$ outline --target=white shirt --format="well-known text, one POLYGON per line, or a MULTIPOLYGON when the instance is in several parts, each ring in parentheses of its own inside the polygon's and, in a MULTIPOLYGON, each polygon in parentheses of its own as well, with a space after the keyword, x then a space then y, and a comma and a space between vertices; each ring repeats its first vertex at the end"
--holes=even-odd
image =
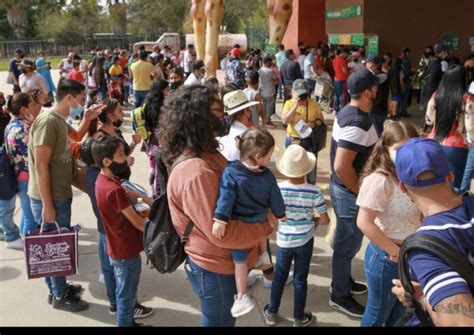
POLYGON ((60 66, 62 63, 62 66, 63 70, 67 73, 71 72, 74 68, 73 66, 73 62, 69 63, 67 57, 60 62, 60 66))
POLYGON ((196 77, 197 76, 193 73, 192 72, 186 80, 184 84, 185 87, 199 85, 203 84, 202 83, 200 79, 196 77))
POLYGON ((26 76, 26 75, 22 73, 19 78, 19 85, 22 93, 28 93, 32 90, 40 89, 41 90, 47 94, 48 94, 49 90, 49 88, 44 79, 42 76, 35 72, 33 72, 30 76, 26 76))
POLYGON ((192 64, 193 58, 189 51, 187 49, 184 54, 183 66, 184 70, 185 73, 189 73, 192 72, 192 64))
POLYGON ((228 162, 232 162, 240 159, 240 151, 237 147, 235 138, 243 134, 243 133, 249 129, 242 123, 236 120, 231 126, 230 130, 228 135, 223 137, 218 138, 219 144, 219 150, 224 157, 225 157, 228 162))

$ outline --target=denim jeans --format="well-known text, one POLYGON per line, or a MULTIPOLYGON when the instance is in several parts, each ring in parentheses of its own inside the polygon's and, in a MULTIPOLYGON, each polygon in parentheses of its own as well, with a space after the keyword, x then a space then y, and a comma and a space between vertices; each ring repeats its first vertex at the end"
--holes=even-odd
POLYGON ((334 81, 335 97, 334 110, 336 113, 347 104, 347 90, 346 81, 336 80, 334 81))
POLYGON ((399 278, 397 263, 390 261, 389 256, 386 252, 377 247, 373 242, 368 244, 365 255, 364 264, 365 273, 368 287, 368 299, 364 314, 361 323, 361 327, 371 327, 392 326, 405 314, 405 309, 394 294, 392 294, 391 289, 393 287, 392 280, 399 278))
POLYGON ((426 89, 424 85, 420 88, 420 101, 419 103, 421 107, 425 108, 427 103, 426 98, 426 89))
POLYGON ((403 89, 401 93, 401 100, 397 114, 399 116, 407 115, 408 113, 408 106, 410 93, 411 85, 410 83, 405 83, 403 89))
MULTIPOLYGON (((67 200, 53 201, 54 208, 55 208, 57 217, 56 220, 59 227, 71 227, 71 211, 72 199, 67 200)), ((51 294, 52 294, 58 299, 63 297, 67 291, 68 286, 67 285, 66 277, 45 277, 45 280, 51 294)), ((43 205, 41 200, 30 198, 31 207, 33 215, 37 224, 42 224, 42 213, 43 205)))
POLYGON ((465 170, 466 164, 468 157, 468 150, 461 148, 454 148, 441 145, 441 147, 448 159, 449 167, 453 173, 455 178, 451 186, 459 190, 461 186, 465 170))
POLYGON ((134 314, 134 308, 136 304, 138 286, 141 272, 141 258, 139 254, 135 257, 126 259, 115 259, 109 256, 110 262, 114 270, 116 287, 115 293, 117 310, 117 327, 129 327, 133 326, 134 320, 133 318, 134 314))
POLYGON ((333 286, 333 297, 338 298, 350 295, 351 287, 350 278, 351 280, 351 264, 352 260, 359 250, 361 246, 363 235, 357 226, 356 222, 358 211, 356 204, 356 196, 334 182, 330 182, 330 194, 336 218, 336 227, 334 241, 334 249, 332 262, 333 286))
POLYGON ((306 88, 308 92, 309 97, 311 98, 311 97, 314 92, 316 84, 316 81, 313 79, 306 79, 305 78, 306 88))
POLYGON ((101 83, 103 84, 99 84, 97 88, 99 92, 99 96, 101 100, 103 100, 107 99, 108 88, 106 83, 101 83))
POLYGON ((382 134, 384 129, 384 124, 387 117, 387 114, 383 114, 371 112, 369 113, 369 117, 377 133, 378 137, 381 137, 382 134))
POLYGON ((271 97, 262 97, 262 101, 265 118, 266 123, 271 121, 271 117, 274 112, 275 108, 275 97, 273 96, 271 97))
POLYGON ((294 294, 294 309, 293 316, 295 320, 303 320, 307 294, 307 280, 309 272, 311 260, 313 252, 314 238, 301 247, 289 248, 282 248, 277 245, 275 271, 275 276, 272 283, 269 311, 272 313, 278 313, 284 289, 290 270, 293 259, 294 261, 294 272, 293 276, 294 294))
POLYGON ((30 199, 27 193, 28 189, 28 181, 18 181, 19 190, 19 194, 22 212, 22 215, 20 223, 20 229, 21 235, 25 236, 28 232, 32 232, 37 229, 37 225, 31 209, 31 204, 30 199))
POLYGON ((463 178, 461 186, 460 194, 464 194, 466 192, 470 190, 471 182, 471 181, 474 177, 474 146, 471 146, 469 150, 469 151, 464 172, 463 178))
POLYGON ((16 196, 14 196, 9 200, 0 200, 0 227, 2 228, 3 232, 6 242, 14 241, 20 238, 19 230, 17 226, 15 225, 13 217, 14 217, 15 204, 16 200, 16 196))
POLYGON ((107 296, 109 300, 109 305, 116 305, 116 294, 115 296, 116 288, 116 281, 113 267, 110 262, 110 259, 107 253, 107 248, 106 235, 99 232, 99 241, 98 248, 101 271, 103 273, 105 284, 107 296))
POLYGON ((201 326, 206 327, 234 327, 236 319, 232 317, 231 310, 234 300, 234 296, 237 292, 236 288, 235 275, 223 275, 205 270, 197 265, 188 257, 186 261, 185 269, 194 292, 200 298, 201 318, 201 326))
POLYGON ((140 91, 134 90, 134 107, 137 108, 141 107, 142 105, 145 101, 145 99, 149 91, 140 91))

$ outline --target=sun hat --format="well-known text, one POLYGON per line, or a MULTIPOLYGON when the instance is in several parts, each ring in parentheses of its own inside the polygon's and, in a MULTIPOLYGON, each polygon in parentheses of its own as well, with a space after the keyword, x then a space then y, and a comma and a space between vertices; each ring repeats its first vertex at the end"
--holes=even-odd
POLYGON ((242 90, 235 90, 237 91, 230 92, 225 95, 223 99, 224 107, 226 113, 230 116, 246 108, 257 105, 261 103, 257 101, 250 102, 245 94, 242 90))
POLYGON ((282 157, 277 161, 276 166, 278 171, 285 176, 291 178, 297 178, 302 177, 306 175, 313 170, 316 164, 316 158, 314 154, 306 151, 302 146, 295 144, 288 147, 285 151, 282 157))

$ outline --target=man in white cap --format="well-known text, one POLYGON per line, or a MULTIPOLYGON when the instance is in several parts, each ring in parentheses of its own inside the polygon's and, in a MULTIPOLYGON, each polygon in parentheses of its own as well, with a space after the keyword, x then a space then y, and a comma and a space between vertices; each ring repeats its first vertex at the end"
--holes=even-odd
POLYGON ((72 71, 74 70, 73 63, 74 53, 72 52, 71 51, 68 55, 68 57, 60 61, 58 68, 59 68, 61 77, 63 78, 67 77, 67 74, 72 71))

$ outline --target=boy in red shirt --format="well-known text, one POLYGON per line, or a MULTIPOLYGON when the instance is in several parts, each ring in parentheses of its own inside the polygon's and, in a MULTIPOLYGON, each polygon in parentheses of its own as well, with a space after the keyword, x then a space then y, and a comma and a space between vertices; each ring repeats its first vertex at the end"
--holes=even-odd
POLYGON ((86 83, 85 82, 84 76, 80 70, 80 62, 78 61, 74 61, 73 64, 73 70, 67 75, 67 79, 72 80, 74 80, 79 82, 82 84, 86 83))
POLYGON ((334 82, 335 94, 334 110, 336 113, 347 104, 347 87, 346 82, 350 74, 346 59, 350 52, 348 48, 342 50, 340 54, 333 60, 333 67, 335 74, 334 82))
MULTIPOLYGON (((144 250, 143 241, 143 235, 146 219, 139 216, 130 202, 130 198, 134 198, 138 195, 131 192, 127 193, 121 186, 121 182, 116 176, 128 167, 127 158, 125 154, 122 140, 115 137, 105 136, 92 145, 92 153, 96 164, 102 169, 97 179, 95 192, 97 203, 105 228, 107 239, 107 253, 114 270, 116 285, 117 325, 121 327, 142 326, 134 322, 134 308, 136 304, 137 292, 141 270, 141 261, 140 252, 144 250)), ((151 200, 144 198, 145 202, 151 205, 151 200)))

